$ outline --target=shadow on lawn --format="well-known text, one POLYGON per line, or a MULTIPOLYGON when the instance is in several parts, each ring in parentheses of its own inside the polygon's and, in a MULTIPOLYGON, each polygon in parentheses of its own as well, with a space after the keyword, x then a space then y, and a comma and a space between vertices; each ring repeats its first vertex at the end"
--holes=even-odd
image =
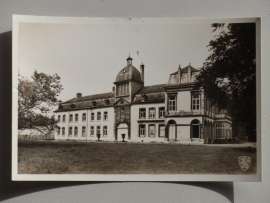
MULTIPOLYGON (((90 184, 104 183, 106 182, 63 182, 53 181, 47 182, 25 181, 19 181, 17 182, 11 181, 11 126, 12 120, 11 115, 11 91, 10 91, 12 87, 11 82, 12 75, 11 50, 11 35, 12 37, 11 31, 4 33, 0 34, 0 101, 0 105, 5 108, 0 108, 0 131, 2 136, 0 138, 0 201, 1 201, 19 196, 41 191, 46 190, 62 187, 66 187, 90 184)), ((191 186, 200 187, 214 191, 222 195, 232 202, 234 201, 233 188, 233 182, 226 183, 212 182, 191 182, 193 183, 185 182, 171 184, 183 184, 191 186)), ((126 184, 122 182, 118 184, 126 184)), ((156 184, 162 184, 161 182, 156 184)))

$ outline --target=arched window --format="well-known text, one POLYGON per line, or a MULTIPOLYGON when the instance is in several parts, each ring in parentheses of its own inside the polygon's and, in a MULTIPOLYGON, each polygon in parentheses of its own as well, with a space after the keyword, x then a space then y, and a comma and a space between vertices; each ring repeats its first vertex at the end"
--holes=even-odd
POLYGON ((78 114, 75 114, 75 122, 78 122, 78 114))
POLYGON ((78 127, 75 127, 74 130, 74 136, 77 137, 78 135, 78 127))
POLYGON ((82 137, 85 137, 86 135, 86 128, 84 127, 82 127, 82 137))
POLYGON ((101 119, 101 112, 97 112, 97 120, 100 121, 101 119))
POLYGON ((107 121, 108 119, 108 112, 104 112, 104 120, 107 121))
POLYGON ((104 126, 103 129, 103 136, 107 136, 107 126, 104 126))
POLYGON ((69 122, 73 122, 73 114, 70 114, 69 118, 69 122))
POLYGON ((86 120, 86 113, 83 113, 82 116, 82 121, 85 122, 86 120))
POLYGON ((200 138, 200 121, 196 119, 194 119, 193 121, 192 119, 191 126, 191 138, 200 138))
POLYGON ((94 121, 95 119, 95 115, 92 111, 91 116, 91 121, 94 121))

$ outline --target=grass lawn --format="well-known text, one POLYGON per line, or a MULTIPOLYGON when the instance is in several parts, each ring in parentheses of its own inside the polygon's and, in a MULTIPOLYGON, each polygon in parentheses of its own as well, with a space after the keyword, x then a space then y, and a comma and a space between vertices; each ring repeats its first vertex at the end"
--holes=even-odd
POLYGON ((43 141, 19 141, 18 150, 18 173, 21 174, 252 174, 256 173, 256 148, 237 148, 196 145, 162 144, 155 144, 117 143, 91 142, 65 142, 43 141), (244 172, 240 167, 238 161, 238 156, 250 156, 252 161, 249 169, 244 172))

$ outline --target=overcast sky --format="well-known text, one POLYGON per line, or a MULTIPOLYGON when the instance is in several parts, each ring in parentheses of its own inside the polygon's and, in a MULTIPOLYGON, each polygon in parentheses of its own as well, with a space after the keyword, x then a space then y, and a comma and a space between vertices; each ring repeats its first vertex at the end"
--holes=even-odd
POLYGON ((84 96, 94 94, 104 93, 112 91, 113 83, 119 71, 126 66, 126 58, 130 55, 133 59, 133 64, 139 71, 142 61, 145 65, 145 86, 159 84, 167 83, 170 74, 177 71, 178 66, 185 67, 190 63, 193 67, 197 68, 201 67, 206 58, 210 54, 208 45, 210 40, 218 33, 212 33, 212 29, 210 24, 194 24, 190 25, 186 24, 175 25, 163 24, 154 25, 146 24, 95 24, 73 24, 39 23, 20 23, 19 28, 19 71, 21 75, 28 77, 32 75, 35 69, 39 72, 43 72, 47 74, 57 73, 61 78, 61 83, 64 88, 59 97, 63 101, 73 98, 78 91, 84 96))

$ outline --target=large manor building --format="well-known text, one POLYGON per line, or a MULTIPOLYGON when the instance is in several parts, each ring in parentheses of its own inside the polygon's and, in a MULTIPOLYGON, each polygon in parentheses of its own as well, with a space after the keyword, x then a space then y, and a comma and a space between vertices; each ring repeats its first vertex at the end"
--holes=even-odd
POLYGON ((177 71, 169 75, 168 84, 161 84, 150 86, 144 86, 144 64, 140 65, 140 71, 132 65, 132 58, 128 56, 126 66, 117 74, 112 92, 86 96, 82 96, 82 93, 77 93, 76 97, 60 104, 58 109, 55 112, 55 116, 58 120, 58 129, 55 135, 55 140, 83 140, 87 141, 96 140, 99 134, 100 140, 109 141, 122 141, 122 136, 124 133, 126 141, 135 142, 154 142, 205 143, 212 143, 217 139, 232 139, 231 122, 231 118, 225 110, 218 110, 217 107, 211 105, 209 101, 205 96, 203 88, 194 88, 196 76, 199 74, 199 70, 189 65, 183 68, 179 66, 177 71))

